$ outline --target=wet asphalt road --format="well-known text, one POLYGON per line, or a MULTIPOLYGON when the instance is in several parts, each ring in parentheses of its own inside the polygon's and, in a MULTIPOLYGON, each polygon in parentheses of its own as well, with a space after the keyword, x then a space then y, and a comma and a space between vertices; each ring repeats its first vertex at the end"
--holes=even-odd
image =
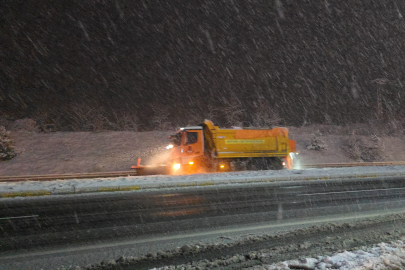
POLYGON ((0 250, 3 254, 45 248, 49 248, 114 240, 143 239, 153 236, 190 232, 208 229, 243 226, 257 223, 282 221, 349 213, 399 208, 405 206, 405 178, 385 178, 383 179, 361 179, 275 182, 271 183, 214 187, 184 188, 149 191, 139 191, 41 197, 20 199, 0 199, 0 250))

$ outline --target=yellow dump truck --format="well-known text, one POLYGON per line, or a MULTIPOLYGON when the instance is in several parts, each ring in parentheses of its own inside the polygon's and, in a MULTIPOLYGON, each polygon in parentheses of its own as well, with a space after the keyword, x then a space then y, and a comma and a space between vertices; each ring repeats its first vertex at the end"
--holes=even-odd
POLYGON ((209 120, 205 120, 201 125, 185 127, 181 129, 174 135, 170 136, 172 143, 168 148, 171 148, 169 170, 173 174, 221 171, 252 170, 260 170, 271 169, 278 170, 284 168, 293 168, 294 154, 296 152, 295 141, 289 139, 288 134, 288 129, 283 127, 279 127, 271 129, 249 129, 235 128, 223 129, 216 126, 209 120))

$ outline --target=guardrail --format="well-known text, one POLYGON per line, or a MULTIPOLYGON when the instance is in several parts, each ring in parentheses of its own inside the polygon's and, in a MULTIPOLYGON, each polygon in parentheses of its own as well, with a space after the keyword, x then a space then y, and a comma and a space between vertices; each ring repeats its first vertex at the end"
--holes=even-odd
POLYGON ((63 174, 38 175, 34 175, 14 176, 0 176, 0 182, 11 182, 32 181, 50 181, 54 180, 77 179, 100 178, 116 177, 135 176, 138 174, 134 171, 120 171, 118 172, 110 172, 88 173, 63 174))
POLYGON ((384 166, 401 165, 405 165, 405 161, 393 161, 391 162, 365 162, 345 163, 335 163, 321 164, 303 165, 300 167, 305 168, 328 168, 347 167, 366 166, 384 166))
MULTIPOLYGON (((0 182, 11 182, 34 181, 50 181, 54 180, 77 179, 102 178, 114 177, 137 176, 136 171, 118 171, 116 172, 109 172, 87 173, 63 174, 37 175, 11 176, 0 176, 0 182)), ((345 167, 368 166, 384 166, 401 165, 405 165, 405 161, 396 161, 392 162, 366 162, 344 163, 334 163, 316 164, 302 165, 301 168, 332 168, 345 167)))

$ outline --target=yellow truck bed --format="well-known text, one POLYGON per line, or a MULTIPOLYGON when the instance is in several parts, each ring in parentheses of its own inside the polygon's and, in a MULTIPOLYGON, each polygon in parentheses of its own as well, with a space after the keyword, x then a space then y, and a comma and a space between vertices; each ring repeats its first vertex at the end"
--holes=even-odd
POLYGON ((286 157, 290 151, 291 152, 288 135, 288 130, 285 128, 277 128, 266 130, 235 129, 221 129, 217 126, 209 125, 210 130, 211 130, 216 150, 217 158, 227 158, 250 157, 286 157))

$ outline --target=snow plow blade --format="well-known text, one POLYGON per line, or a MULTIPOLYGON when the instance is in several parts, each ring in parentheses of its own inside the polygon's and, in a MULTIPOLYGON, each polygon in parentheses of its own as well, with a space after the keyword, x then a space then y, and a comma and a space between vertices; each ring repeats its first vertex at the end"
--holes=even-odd
POLYGON ((131 169, 135 169, 138 176, 139 175, 166 175, 170 174, 169 167, 167 166, 132 166, 131 169))

